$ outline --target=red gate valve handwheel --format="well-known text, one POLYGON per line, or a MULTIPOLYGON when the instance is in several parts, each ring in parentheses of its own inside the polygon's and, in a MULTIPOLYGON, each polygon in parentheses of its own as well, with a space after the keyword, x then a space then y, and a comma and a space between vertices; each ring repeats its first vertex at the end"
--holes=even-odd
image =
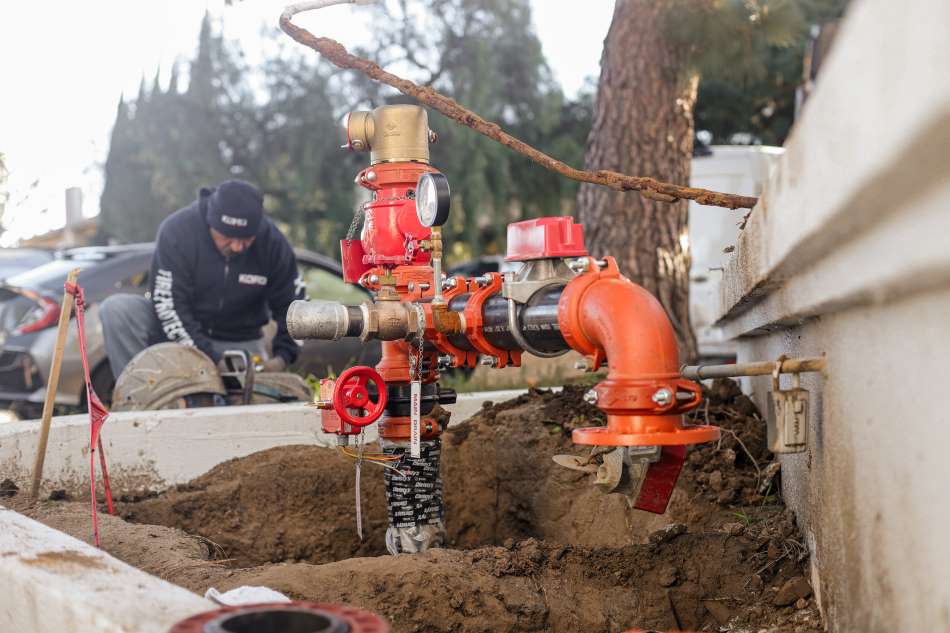
POLYGON ((343 371, 335 383, 332 400, 333 408, 343 421, 354 427, 365 427, 376 421, 384 412, 387 402, 387 394, 385 382, 379 373, 369 366, 355 366, 343 371), (371 400, 368 385, 375 385, 377 394, 375 401, 371 400), (355 415, 351 410, 357 410, 365 412, 363 416, 355 415))

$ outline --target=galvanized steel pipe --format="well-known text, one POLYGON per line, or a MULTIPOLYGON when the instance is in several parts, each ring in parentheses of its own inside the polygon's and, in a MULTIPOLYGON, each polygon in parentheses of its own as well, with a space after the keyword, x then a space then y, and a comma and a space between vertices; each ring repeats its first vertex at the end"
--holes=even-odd
POLYGON ((338 340, 346 336, 358 336, 363 328, 363 319, 361 309, 357 306, 346 306, 340 303, 320 300, 304 301, 297 300, 291 303, 287 313, 287 323, 288 331, 292 337, 299 340, 304 339, 338 340))
POLYGON ((735 364, 683 366, 680 371, 683 376, 692 380, 699 380, 715 378, 766 375, 774 373, 779 362, 779 373, 793 373, 822 372, 826 366, 826 359, 821 357, 810 357, 808 358, 780 359, 775 361, 765 361, 735 364))

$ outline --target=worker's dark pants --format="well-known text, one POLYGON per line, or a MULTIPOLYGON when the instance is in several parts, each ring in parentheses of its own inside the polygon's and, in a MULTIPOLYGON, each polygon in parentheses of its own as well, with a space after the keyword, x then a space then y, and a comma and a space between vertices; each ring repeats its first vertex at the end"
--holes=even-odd
MULTIPOLYGON (((119 294, 108 297, 99 307, 99 318, 101 323, 106 354, 114 376, 118 378, 121 372, 136 355, 154 342, 167 340, 156 315, 150 300, 142 296, 127 294, 119 294)), ((220 355, 229 350, 244 350, 250 355, 264 356, 264 339, 256 339, 245 341, 227 341, 216 339, 211 339, 214 350, 220 355)))

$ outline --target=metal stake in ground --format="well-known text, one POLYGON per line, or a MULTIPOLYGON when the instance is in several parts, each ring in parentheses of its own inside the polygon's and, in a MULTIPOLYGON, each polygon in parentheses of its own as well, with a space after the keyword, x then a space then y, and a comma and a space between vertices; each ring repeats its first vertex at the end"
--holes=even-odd
MULTIPOLYGON (((41 426, 34 466, 31 496, 35 499, 38 495, 43 470, 55 400, 59 380, 63 354, 73 305, 73 295, 67 291, 64 292, 58 327, 57 340, 53 355, 45 399, 41 426)), ((69 272, 66 279, 67 286, 75 283, 80 272, 78 268, 69 272)))

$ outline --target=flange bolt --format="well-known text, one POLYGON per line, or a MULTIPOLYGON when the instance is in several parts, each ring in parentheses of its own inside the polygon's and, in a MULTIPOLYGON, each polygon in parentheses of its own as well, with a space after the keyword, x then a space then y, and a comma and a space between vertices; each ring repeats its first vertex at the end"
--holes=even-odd
POLYGON ((652 397, 653 402, 661 406, 667 406, 673 401, 673 392, 669 389, 664 387, 655 392, 652 397))
POLYGON ((487 355, 482 355, 479 360, 479 364, 482 366, 493 367, 497 366, 498 362, 496 357, 487 355))
POLYGON ((574 273, 578 274, 583 273, 588 271, 589 267, 589 262, 587 258, 578 258, 568 262, 568 266, 574 273))

